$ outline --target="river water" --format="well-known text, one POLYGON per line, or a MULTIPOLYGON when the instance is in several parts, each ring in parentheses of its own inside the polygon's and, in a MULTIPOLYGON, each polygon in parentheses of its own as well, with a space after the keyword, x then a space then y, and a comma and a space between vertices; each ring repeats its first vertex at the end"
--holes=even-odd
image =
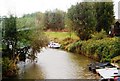
POLYGON ((26 63, 19 63, 20 71, 19 78, 24 79, 95 79, 97 78, 95 74, 91 73, 88 69, 87 65, 91 62, 95 61, 91 59, 79 54, 76 54, 72 53, 57 49, 44 48, 41 52, 42 53, 38 53, 37 58, 38 56, 37 61, 37 63, 33 63, 26 61, 26 63))

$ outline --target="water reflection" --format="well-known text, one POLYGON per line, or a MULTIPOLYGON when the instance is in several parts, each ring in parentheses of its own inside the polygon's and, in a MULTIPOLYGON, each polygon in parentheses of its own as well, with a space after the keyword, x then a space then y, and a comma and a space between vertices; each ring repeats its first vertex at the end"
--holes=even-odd
POLYGON ((25 68, 22 70, 26 71, 22 74, 20 74, 21 78, 28 79, 95 79, 96 77, 96 75, 88 71, 87 67, 87 63, 88 65, 92 60, 93 62, 93 60, 81 55, 77 54, 70 53, 62 50, 53 49, 47 48, 48 49, 43 49, 43 51, 42 52, 38 54, 38 60, 37 58, 38 62, 36 64, 34 63, 30 64, 32 63, 26 63, 25 68))

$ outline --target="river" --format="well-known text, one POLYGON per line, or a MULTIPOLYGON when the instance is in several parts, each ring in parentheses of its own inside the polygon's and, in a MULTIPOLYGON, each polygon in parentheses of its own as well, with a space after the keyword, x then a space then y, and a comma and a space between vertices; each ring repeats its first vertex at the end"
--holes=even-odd
POLYGON ((19 63, 20 71, 19 78, 24 79, 96 79, 96 75, 92 73, 89 71, 87 66, 89 63, 95 61, 91 59, 79 54, 76 54, 72 53, 57 49, 44 48, 41 52, 42 53, 38 53, 37 58, 38 56, 37 61, 37 63, 32 63, 27 61, 24 65, 21 61, 21 63, 19 63))

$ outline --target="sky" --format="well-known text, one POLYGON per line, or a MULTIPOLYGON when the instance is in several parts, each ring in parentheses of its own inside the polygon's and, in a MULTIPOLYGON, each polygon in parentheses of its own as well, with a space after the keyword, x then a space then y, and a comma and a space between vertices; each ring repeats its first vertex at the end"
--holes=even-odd
MULTIPOLYGON (((58 9, 65 11, 68 11, 66 10, 72 6, 70 5, 74 5, 78 2, 80 2, 83 0, 0 0, 0 16, 12 14, 14 14, 19 17, 22 16, 23 16, 23 14, 33 13, 36 12, 40 12, 38 11, 43 12, 45 12, 47 10, 53 10, 57 8, 58 9)), ((115 17, 117 20, 118 18, 118 3, 120 0, 113 0, 115 5, 114 7, 115 17)))

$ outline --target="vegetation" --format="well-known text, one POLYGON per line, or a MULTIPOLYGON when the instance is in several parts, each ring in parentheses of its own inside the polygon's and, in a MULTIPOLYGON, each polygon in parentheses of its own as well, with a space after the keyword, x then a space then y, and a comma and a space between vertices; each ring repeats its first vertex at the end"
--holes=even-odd
POLYGON ((76 34, 72 32, 71 34, 68 32, 45 32, 45 33, 49 39, 54 41, 55 40, 58 42, 60 42, 66 38, 79 39, 78 35, 77 37, 76 34))
POLYGON ((114 15, 113 6, 113 2, 98 2, 95 4, 96 10, 96 18, 97 20, 96 31, 100 32, 103 28, 107 33, 108 33, 112 24, 114 23, 114 15))
POLYGON ((91 38, 91 34, 97 31, 98 32, 100 32, 103 28, 106 32, 107 34, 108 32, 110 29, 110 28, 114 21, 113 2, 98 2, 94 3, 86 2, 81 2, 83 3, 78 3, 75 5, 70 7, 72 8, 68 9, 68 13, 67 14, 69 19, 71 20, 74 25, 72 28, 73 28, 73 29, 77 34, 80 38, 82 40, 87 40, 91 38))
POLYGON ((16 57, 17 40, 17 36, 18 32, 17 34, 16 23, 16 17, 15 17, 11 15, 10 16, 9 18, 5 17, 4 18, 2 24, 3 22, 2 35, 3 39, 2 40, 2 55, 3 59, 1 60, 3 61, 2 64, 3 62, 2 68, 3 66, 2 74, 3 72, 3 76, 7 76, 10 75, 11 77, 11 75, 15 76, 17 71, 16 66, 15 62, 16 63, 15 59, 16 57))
POLYGON ((119 58, 120 52, 120 48, 119 50, 120 44, 120 38, 116 37, 110 38, 108 36, 108 30, 109 32, 111 26, 114 22, 113 7, 113 2, 98 2, 94 3, 86 2, 81 2, 83 3, 78 3, 75 5, 73 5, 69 8, 67 14, 63 11, 56 9, 52 11, 47 11, 44 13, 38 12, 30 14, 27 14, 22 17, 18 18, 11 15, 10 17, 5 17, 2 19, 0 19, 0 22, 4 21, 3 22, 2 35, 2 48, 3 56, 2 60, 3 66, 3 75, 6 76, 12 76, 17 75, 18 70, 17 66, 17 62, 20 61, 24 61, 25 63, 25 59, 28 58, 33 61, 35 60, 36 56, 37 53, 41 51, 41 48, 46 46, 49 43, 47 42, 53 40, 53 41, 61 43, 61 48, 71 52, 76 52, 97 60, 101 62, 111 61, 111 59, 115 60, 119 58), (68 32, 62 32, 63 28, 68 30, 68 32), (28 52, 28 48, 29 50, 31 47, 31 52, 28 52), (28 57, 26 57, 26 54, 28 54, 28 57), (54 30, 58 32, 53 32, 54 30), (47 31, 50 30, 49 32, 47 31))
POLYGON ((94 3, 86 2, 81 2, 83 3, 78 3, 70 8, 67 13, 69 22, 71 22, 70 27, 71 28, 75 31, 80 38, 81 40, 72 44, 67 44, 69 43, 63 45, 64 48, 64 46, 66 47, 67 45, 67 50, 73 52, 75 52, 83 54, 86 56, 96 59, 102 62, 109 61, 114 57, 119 55, 120 49, 119 50, 120 42, 120 41, 116 40, 119 38, 108 38, 108 31, 109 31, 111 26, 114 22, 113 6, 113 2, 98 2, 94 3), (86 41, 81 41, 83 40, 88 40, 86 41))
POLYGON ((47 11, 43 14, 45 14, 44 17, 44 25, 45 29, 46 29, 49 30, 47 29, 56 30, 60 30, 64 28, 64 24, 65 12, 64 12, 60 10, 56 9, 53 11, 47 11))
POLYGON ((16 19, 17 23, 16 24, 17 26, 15 27, 19 28, 32 27, 36 26, 35 25, 35 21, 36 15, 38 13, 34 13, 32 14, 27 14, 22 17, 16 19))
POLYGON ((2 29, 2 33, 3 41, 2 46, 3 50, 2 48, 3 54, 2 56, 4 57, 7 56, 10 58, 13 58, 15 53, 15 50, 17 46, 17 35, 16 22, 16 17, 14 17, 11 15, 10 14, 10 18, 5 17, 3 21, 5 21, 3 23, 4 25, 2 29), (9 54, 10 52, 11 54, 12 55, 9 54))
POLYGON ((91 35, 92 31, 94 31, 95 28, 94 28, 96 25, 95 10, 94 6, 93 8, 93 3, 85 2, 81 2, 83 3, 77 3, 76 5, 71 7, 68 11, 68 19, 69 17, 74 24, 73 30, 74 28, 74 30, 80 38, 82 40, 86 40, 90 38, 90 33, 91 35))
POLYGON ((119 62, 120 64, 120 55, 118 56, 117 56, 111 59, 113 60, 110 61, 115 62, 119 62))
POLYGON ((47 30, 49 29, 54 30, 59 30, 64 29, 65 25, 64 21, 65 19, 65 15, 66 13, 65 12, 61 10, 56 9, 52 11, 46 11, 45 13, 39 12, 33 13, 31 14, 27 14, 22 17, 18 18, 17 21, 17 27, 19 28, 34 27, 35 25, 35 20, 37 23, 39 19, 39 25, 40 25, 42 29, 47 30))
MULTIPOLYGON (((46 36, 44 36, 44 35, 41 28, 38 26, 40 25, 39 18, 36 18, 36 22, 34 19, 34 29, 30 29, 30 27, 26 30, 18 28, 17 30, 16 23, 19 23, 15 21, 17 18, 11 15, 9 16, 11 17, 4 17, 2 21, 3 21, 2 34, 2 57, 3 55, 2 64, 2 69, 3 67, 2 73, 3 77, 11 77, 16 76, 18 72, 17 63, 17 62, 22 61, 26 62, 25 61, 26 58, 27 58, 33 61, 35 60, 37 53, 41 51, 41 48, 46 46, 48 43, 46 36), (30 49, 31 49, 31 52, 27 51, 30 49), (28 57, 26 57, 26 53, 27 55, 28 53, 28 57)), ((29 25, 28 23, 27 25, 29 25)), ((24 26, 25 28, 25 25, 24 26)))
POLYGON ((120 55, 120 48, 119 50, 120 43, 119 38, 116 37, 112 38, 104 37, 106 38, 99 39, 99 36, 98 38, 98 39, 97 39, 93 37, 93 38, 86 41, 81 41, 81 40, 70 45, 67 49, 68 51, 75 52, 82 54, 88 57, 92 58, 101 62, 105 62, 108 61, 110 62, 112 58, 116 57, 116 56, 120 55))

